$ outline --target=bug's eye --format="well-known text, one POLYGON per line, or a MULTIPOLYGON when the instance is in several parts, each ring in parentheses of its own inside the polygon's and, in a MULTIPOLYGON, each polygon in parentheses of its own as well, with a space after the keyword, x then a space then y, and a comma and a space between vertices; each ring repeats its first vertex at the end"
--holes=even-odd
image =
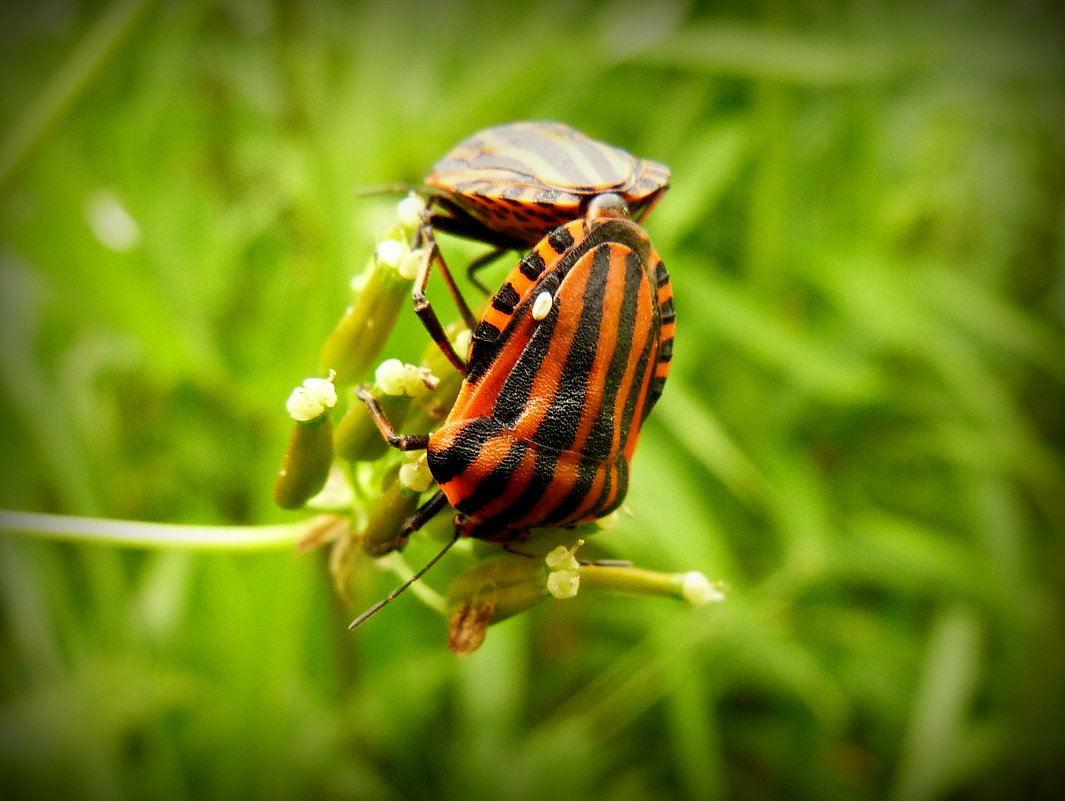
POLYGON ((593 197, 588 204, 586 215, 591 219, 596 219, 604 217, 628 217, 629 210, 625 201, 621 196, 615 193, 604 193, 593 197))

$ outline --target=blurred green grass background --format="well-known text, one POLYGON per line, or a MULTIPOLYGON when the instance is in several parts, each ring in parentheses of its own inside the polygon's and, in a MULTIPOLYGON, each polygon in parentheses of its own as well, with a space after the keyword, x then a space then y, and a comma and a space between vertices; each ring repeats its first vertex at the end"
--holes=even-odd
MULTIPOLYGON (((364 264, 395 199, 356 197, 357 186, 418 179, 454 143, 482 126, 515 119, 556 119, 673 168, 673 187, 646 224, 673 277, 679 326, 673 374, 636 455, 630 518, 596 540, 606 554, 662 571, 696 569, 733 587, 728 603, 695 610, 664 600, 589 595, 549 604, 492 628, 482 650, 461 661, 445 650, 443 620, 408 596, 353 636, 343 628, 353 612, 332 596, 324 554, 160 552, 0 537, 0 780, 5 798, 706 799, 1053 799, 1065 789, 1065 641, 1062 436, 1065 371, 1065 74, 1062 14, 1052 3, 830 3, 560 2, 288 3, 259 0, 100 3, 56 1, 3 11, 0 93, 1 508, 182 523, 257 524, 300 519, 273 507, 269 490, 287 438, 284 397, 315 368, 318 347, 347 302, 349 277, 364 264)), ((363 564, 360 600, 376 600, 395 580, 363 564)), ((388 353, 418 355, 425 333, 407 320, 388 353)))

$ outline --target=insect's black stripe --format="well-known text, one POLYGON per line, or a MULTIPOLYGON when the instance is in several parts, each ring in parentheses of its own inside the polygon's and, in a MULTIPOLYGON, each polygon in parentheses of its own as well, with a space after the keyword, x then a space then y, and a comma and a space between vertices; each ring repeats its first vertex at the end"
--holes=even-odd
POLYGON ((503 494, 513 473, 517 470, 525 456, 528 446, 524 441, 513 441, 508 451, 500 462, 494 467, 492 471, 481 480, 474 491, 455 505, 456 509, 464 513, 473 515, 503 494))
POLYGON ((660 287, 669 282, 670 278, 663 262, 659 260, 656 267, 655 276, 657 286, 660 287))
POLYGON ((589 380, 598 348, 611 254, 610 245, 602 244, 593 252, 591 271, 584 289, 577 328, 575 332, 550 404, 533 438, 535 442, 564 450, 570 450, 583 415, 589 380))
POLYGON ((663 393, 666 379, 658 376, 653 376, 650 382, 641 421, 645 420, 663 393))
POLYGON ((560 227, 548 235, 548 243, 557 253, 561 255, 574 244, 574 239, 568 230, 564 227, 560 227))
MULTIPOLYGON (((640 396, 644 391, 643 385, 646 374, 652 365, 653 349, 655 349, 658 336, 657 319, 653 331, 650 332, 637 364, 637 369, 630 386, 621 418, 622 428, 619 441, 622 449, 624 449, 631 433, 631 425, 635 413, 635 409, 640 396)), ((638 429, 649 410, 645 402, 640 421, 635 424, 638 429)))
POLYGON ((519 268, 522 274, 530 280, 535 280, 542 274, 546 267, 546 263, 543 258, 536 251, 532 251, 519 262, 519 268))
POLYGON ((672 296, 670 296, 660 307, 660 318, 663 323, 669 323, 675 321, 675 314, 672 296))
POLYGON ((489 343, 493 342, 499 337, 500 329, 491 323, 482 320, 478 324, 473 334, 473 338, 478 341, 489 343))
POLYGON ((498 424, 487 418, 474 418, 464 425, 446 448, 438 450, 428 449, 427 460, 430 472, 435 480, 442 485, 452 480, 458 475, 466 471, 477 459, 480 455, 483 444, 500 432, 498 424))
POLYGON ((671 338, 662 342, 659 346, 657 357, 657 362, 662 362, 671 361, 673 349, 673 338, 671 338))
POLYGON ((535 451, 536 455, 532 475, 530 479, 521 493, 508 508, 507 515, 510 520, 515 521, 522 519, 540 502, 554 478, 559 454, 557 450, 548 447, 538 446, 535 451))
POLYGON ((501 287, 493 297, 491 305, 495 309, 505 314, 512 313, 520 298, 517 292, 511 284, 508 282, 501 287))
POLYGON ((582 450, 584 454, 603 460, 609 458, 614 438, 616 397, 621 388, 627 368, 634 335, 639 286, 644 274, 641 262, 637 254, 631 252, 626 259, 625 286, 619 316, 617 337, 604 382, 603 397, 592 429, 582 450))
MULTIPOLYGON (((491 416, 504 428, 513 428, 526 408, 543 354, 549 348, 558 317, 558 305, 554 304, 544 319, 540 321, 521 354, 508 375, 494 403, 491 416)), ((553 274, 545 278, 542 285, 555 276, 553 274)))

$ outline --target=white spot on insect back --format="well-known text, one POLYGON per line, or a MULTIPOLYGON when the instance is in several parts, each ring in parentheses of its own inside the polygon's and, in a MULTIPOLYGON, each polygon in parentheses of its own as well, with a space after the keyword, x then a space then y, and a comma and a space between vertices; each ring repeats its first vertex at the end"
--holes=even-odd
POLYGON ((549 292, 543 291, 535 299, 533 304, 531 313, 533 318, 538 321, 542 320, 549 314, 553 301, 553 297, 549 292))

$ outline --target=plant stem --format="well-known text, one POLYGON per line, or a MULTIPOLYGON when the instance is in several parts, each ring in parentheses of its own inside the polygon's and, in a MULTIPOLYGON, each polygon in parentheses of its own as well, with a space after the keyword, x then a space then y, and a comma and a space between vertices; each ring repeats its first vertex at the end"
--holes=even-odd
POLYGON ((74 542, 146 548, 246 551, 291 547, 320 522, 318 518, 305 519, 295 523, 257 526, 222 526, 174 524, 94 518, 0 510, 0 531, 4 534, 74 542))

